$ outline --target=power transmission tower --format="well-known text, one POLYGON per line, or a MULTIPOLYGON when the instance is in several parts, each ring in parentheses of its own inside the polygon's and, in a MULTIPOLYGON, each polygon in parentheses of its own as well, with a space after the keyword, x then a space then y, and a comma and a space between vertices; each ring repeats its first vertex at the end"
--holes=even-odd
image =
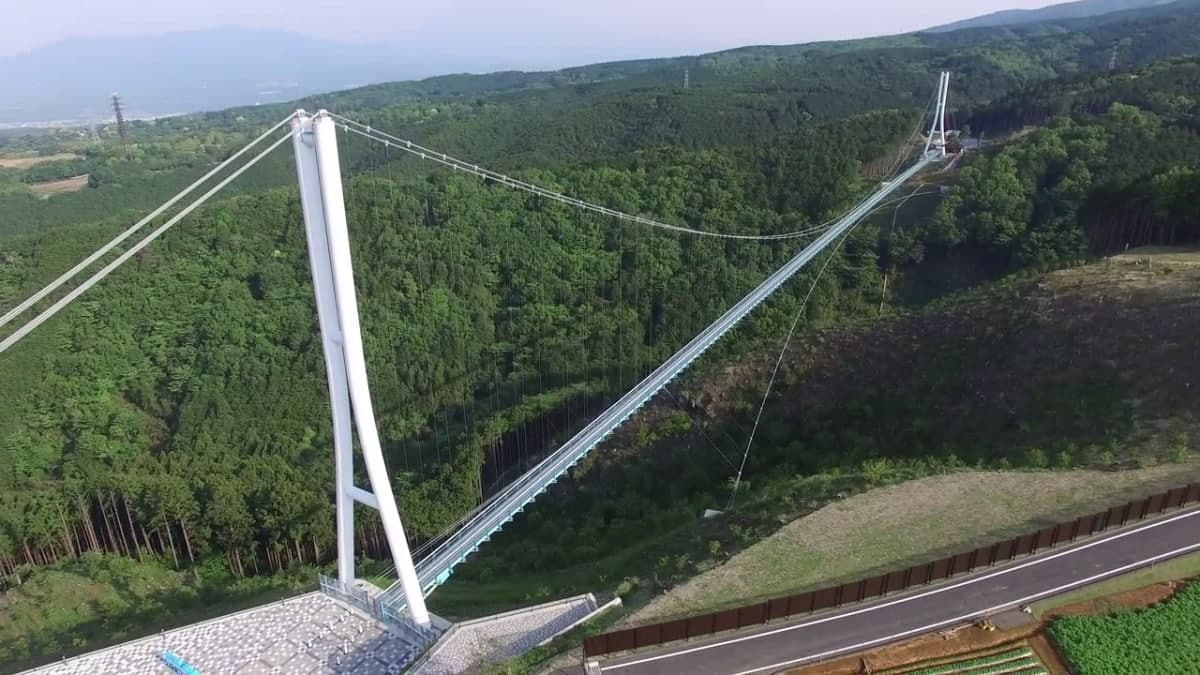
POLYGON ((1114 44, 1112 50, 1108 67, 1108 71, 1112 71, 1116 69, 1119 46, 1118 44, 1114 44))
POLYGON ((685 69, 683 83, 683 89, 689 89, 689 70, 686 66, 685 69))
POLYGON ((128 146, 127 129, 124 117, 122 104, 118 94, 114 93, 112 96, 112 102, 119 134, 127 160, 131 160, 131 157, 128 146))

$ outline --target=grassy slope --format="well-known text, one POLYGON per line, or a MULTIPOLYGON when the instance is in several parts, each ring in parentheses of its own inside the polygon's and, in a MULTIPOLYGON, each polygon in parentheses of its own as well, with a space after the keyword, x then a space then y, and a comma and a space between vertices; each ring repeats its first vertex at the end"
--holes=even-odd
POLYGON ((841 501, 792 523, 727 562, 658 597, 632 617, 636 623, 738 605, 748 601, 812 589, 899 568, 1013 536, 1164 489, 1200 479, 1200 461, 1123 472, 1078 471, 1062 472, 973 472, 926 478, 876 490, 841 501))
MULTIPOLYGON (((1119 447, 1109 443, 1109 462, 1122 457, 1168 458, 1171 445, 1182 460, 1183 433, 1196 431, 1190 383, 1197 381, 1189 356, 1195 350, 1194 327, 1185 323, 1200 283, 1200 252, 1134 251, 1105 263, 1051 273, 1025 285, 1024 290, 1001 284, 949 307, 949 314, 928 314, 922 340, 953 351, 957 342, 983 344, 986 361, 968 351, 959 368, 972 373, 968 392, 985 403, 984 410, 949 408, 943 415, 952 427, 956 418, 984 425, 988 399, 1021 408, 1021 399, 1012 393, 1024 389, 1030 402, 1040 401, 1039 391, 1058 391, 1067 405, 1090 397, 1070 373, 1105 368, 1129 418, 1119 447), (944 326, 956 323, 950 315, 973 302, 974 334, 951 341, 944 326), (986 342, 997 330, 1013 334, 990 350, 986 342), (1168 364, 1162 369, 1144 369, 1144 363, 1168 364)), ((634 617, 640 621, 699 611, 859 577, 961 550, 1114 504, 1167 487, 1200 479, 1200 461, 1192 459, 1131 472, 1007 473, 965 474, 914 481, 855 497, 793 522, 771 537, 652 602, 634 617)), ((858 331, 828 330, 826 339, 808 340, 824 350, 857 355, 859 363, 848 368, 874 377, 878 360, 921 361, 920 350, 911 357, 896 349, 909 339, 896 323, 858 331)), ((995 437, 1053 447, 1072 440, 1073 432, 1097 423, 1090 415, 1068 421, 1071 404, 1048 420, 1035 420, 1024 410, 1015 435, 995 426, 995 437)), ((796 416, 840 400, 821 390, 836 372, 802 354, 794 365, 800 372, 798 392, 784 397, 796 416)), ((728 404, 711 391, 707 405, 719 409, 728 404)), ((859 387, 848 373, 840 385, 844 390, 859 387)))
POLYGON ((139 562, 125 557, 92 554, 81 559, 34 571, 21 586, 0 594, 0 672, 15 672, 58 657, 72 655, 266 603, 301 592, 315 590, 315 569, 303 567, 282 575, 232 581, 219 569, 201 570, 200 577, 156 561, 139 562))

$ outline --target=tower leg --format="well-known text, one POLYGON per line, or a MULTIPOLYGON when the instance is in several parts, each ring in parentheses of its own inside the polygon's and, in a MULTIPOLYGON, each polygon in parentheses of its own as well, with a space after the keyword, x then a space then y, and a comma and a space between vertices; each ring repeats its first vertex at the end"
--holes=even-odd
POLYGON ((945 134, 945 114, 950 78, 950 72, 942 72, 940 75, 934 112, 925 147, 926 156, 932 149, 939 151, 941 155, 945 156, 946 139, 945 134))
POLYGON ((343 590, 348 590, 356 579, 354 567, 354 502, 347 491, 353 484, 353 451, 351 405, 327 237, 323 203, 310 117, 300 112, 292 122, 293 142, 309 256, 325 360, 333 420, 335 471, 336 540, 338 580, 343 590))
MULTIPOLYGON (((372 490, 377 501, 383 527, 412 619, 418 626, 429 627, 430 620, 392 490, 379 439, 371 400, 357 307, 357 302, 334 122, 322 111, 310 120, 326 238, 343 360, 345 381, 348 386, 352 413, 372 490)), ((339 481, 339 500, 344 495, 349 484, 339 481)))

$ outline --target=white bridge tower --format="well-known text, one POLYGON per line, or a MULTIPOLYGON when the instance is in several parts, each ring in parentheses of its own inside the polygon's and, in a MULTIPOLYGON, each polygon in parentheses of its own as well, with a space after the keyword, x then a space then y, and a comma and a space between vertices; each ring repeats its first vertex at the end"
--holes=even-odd
POLYGON ((371 401, 362 342, 334 121, 322 110, 311 116, 300 110, 292 121, 294 151, 311 268, 326 366, 333 419, 338 582, 346 592, 355 584, 353 515, 355 501, 378 510, 413 623, 425 629, 431 624, 396 504, 382 452, 371 401), (356 429, 371 488, 369 492, 354 485, 352 426, 356 429))
POLYGON ((947 102, 950 82, 950 72, 942 72, 939 80, 937 101, 934 112, 932 124, 930 128, 925 149, 925 155, 929 154, 931 150, 945 157, 947 144, 945 123, 947 102))

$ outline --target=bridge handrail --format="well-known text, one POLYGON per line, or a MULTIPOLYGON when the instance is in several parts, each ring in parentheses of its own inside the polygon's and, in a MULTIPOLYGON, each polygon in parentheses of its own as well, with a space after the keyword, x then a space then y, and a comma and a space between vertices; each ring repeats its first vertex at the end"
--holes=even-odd
MULTIPOLYGON (((416 568, 423 592, 428 593, 440 583, 440 577, 477 546, 599 442, 748 314, 829 245, 867 214, 889 194, 938 158, 931 154, 921 157, 914 165, 891 180, 884 183, 845 214, 841 219, 743 298, 563 445, 479 508, 467 526, 438 545, 416 568)), ((385 602, 397 601, 394 583, 385 595, 385 602)))

